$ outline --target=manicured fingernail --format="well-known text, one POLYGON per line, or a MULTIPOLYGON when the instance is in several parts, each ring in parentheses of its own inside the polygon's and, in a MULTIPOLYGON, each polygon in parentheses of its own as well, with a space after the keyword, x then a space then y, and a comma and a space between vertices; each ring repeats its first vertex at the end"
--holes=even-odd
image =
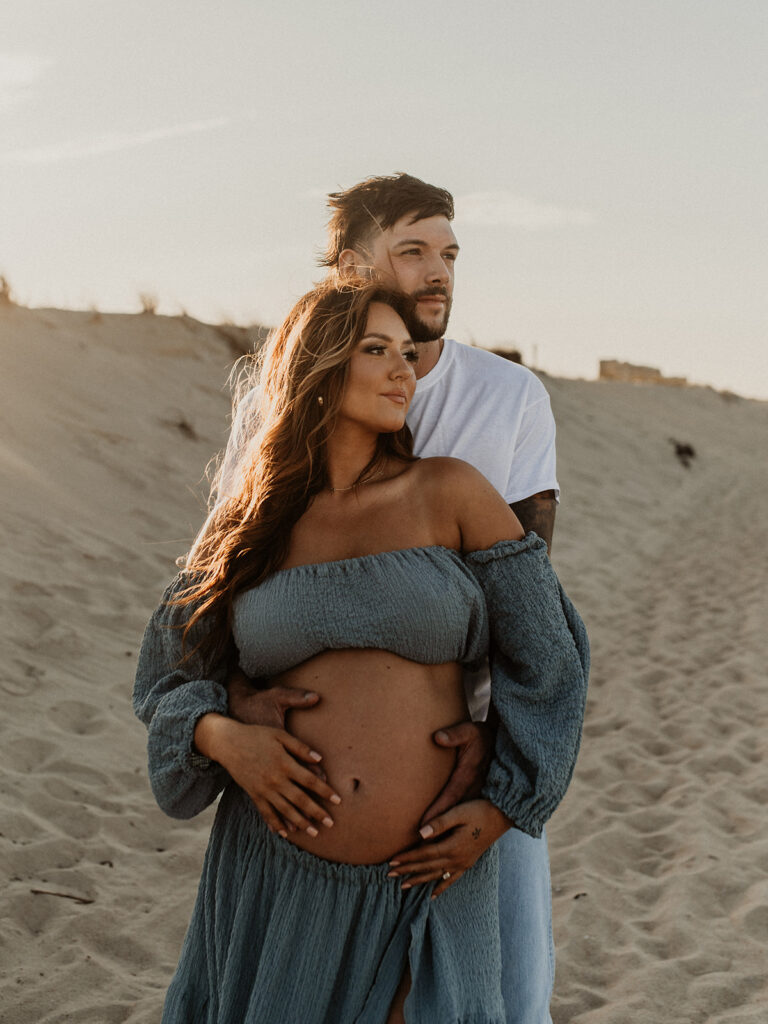
POLYGON ((284 830, 279 830, 278 835, 284 839, 287 839, 287 832, 284 830))
POLYGON ((385 876, 388 878, 395 878, 399 877, 397 873, 398 872, 392 871, 385 876))
POLYGON ((434 828, 430 825, 425 825, 418 831, 422 838, 426 839, 430 837, 434 834, 434 828))
POLYGON ((308 826, 306 830, 306 831, 311 837, 315 837, 319 834, 317 829, 312 826, 308 826))
POLYGON ((392 867, 399 867, 401 862, 394 860, 393 860, 389 862, 389 866, 392 867))
POLYGON ((407 882, 401 885, 401 890, 407 890, 411 888, 413 883, 409 883, 407 882))
POLYGON ((316 751, 312 750, 309 756, 316 762, 322 761, 322 755, 316 751))
POLYGON ((341 797, 336 794, 332 794, 330 798, 329 798, 332 803, 336 805, 342 804, 341 803, 341 797))
POLYGON ((333 821, 330 817, 326 816, 326 817, 322 819, 322 824, 325 826, 329 828, 333 826, 334 822, 333 821))
POLYGON ((304 695, 304 701, 308 701, 318 697, 317 693, 311 691, 307 691, 304 695))
POLYGON ((448 734, 441 730, 435 734, 435 738, 443 742, 447 742, 449 739, 448 734))

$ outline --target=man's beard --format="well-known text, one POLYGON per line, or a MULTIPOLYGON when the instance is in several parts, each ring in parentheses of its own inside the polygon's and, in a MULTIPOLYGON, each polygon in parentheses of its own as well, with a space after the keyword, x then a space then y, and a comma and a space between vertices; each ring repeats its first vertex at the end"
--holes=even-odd
POLYGON ((413 306, 405 321, 412 339, 415 343, 424 343, 438 340, 443 337, 447 328, 452 302, 444 288, 435 287, 430 289, 424 289, 414 293, 410 297, 413 301, 413 306), (418 299, 428 295, 439 295, 446 298, 444 315, 438 323, 427 324, 418 318, 418 299))

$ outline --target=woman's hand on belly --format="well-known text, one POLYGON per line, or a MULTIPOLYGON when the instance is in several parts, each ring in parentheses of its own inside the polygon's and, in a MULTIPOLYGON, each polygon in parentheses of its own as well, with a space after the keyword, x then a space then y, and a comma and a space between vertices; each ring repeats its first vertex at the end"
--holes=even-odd
POLYGON ((402 888, 407 889, 417 884, 438 881, 432 899, 443 892, 463 875, 493 843, 511 827, 511 821, 488 800, 478 799, 458 804, 420 829, 422 841, 410 849, 396 855, 388 862, 391 869, 389 877, 403 877, 402 888))
POLYGON ((342 800, 330 785, 301 763, 317 764, 322 758, 310 746, 283 730, 264 726, 243 724, 221 715, 211 713, 202 716, 195 727, 194 743, 199 752, 222 765, 233 779, 250 797, 269 828, 285 837, 287 828, 303 830, 311 836, 319 835, 313 821, 331 828, 333 820, 324 806, 312 798, 311 794, 337 805, 342 800))

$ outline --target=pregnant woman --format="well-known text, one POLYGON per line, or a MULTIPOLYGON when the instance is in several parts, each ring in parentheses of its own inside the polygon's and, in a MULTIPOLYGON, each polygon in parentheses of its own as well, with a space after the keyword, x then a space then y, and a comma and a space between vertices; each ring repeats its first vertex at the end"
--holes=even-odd
POLYGON ((323 285, 303 298, 268 343, 261 368, 259 426, 230 497, 219 504, 147 627, 138 668, 133 706, 149 729, 149 766, 154 795, 167 814, 190 818, 224 792, 215 818, 194 913, 163 1011, 165 1024, 459 1024, 505 1024, 501 996, 494 840, 512 825, 537 835, 567 787, 578 750, 588 659, 584 628, 550 567, 544 542, 523 532, 512 510, 476 470, 454 459, 413 459, 405 416, 414 390, 417 350, 398 312, 407 300, 364 281, 323 285), (432 742, 434 730, 467 717, 461 670, 482 660, 491 651, 493 701, 500 719, 495 756, 481 797, 452 810, 449 831, 399 856, 419 839, 419 819, 452 774, 453 754, 432 742), (311 713, 293 711, 288 732, 229 719, 226 680, 238 664, 248 676, 321 696, 311 713))

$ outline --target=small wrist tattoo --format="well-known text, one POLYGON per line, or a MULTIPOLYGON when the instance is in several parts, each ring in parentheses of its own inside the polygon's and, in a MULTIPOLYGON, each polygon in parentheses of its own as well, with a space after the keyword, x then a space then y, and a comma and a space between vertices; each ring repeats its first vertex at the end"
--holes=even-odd
POLYGON ((474 839, 478 839, 481 833, 481 827, 477 827, 472 831, 472 835, 474 839))

